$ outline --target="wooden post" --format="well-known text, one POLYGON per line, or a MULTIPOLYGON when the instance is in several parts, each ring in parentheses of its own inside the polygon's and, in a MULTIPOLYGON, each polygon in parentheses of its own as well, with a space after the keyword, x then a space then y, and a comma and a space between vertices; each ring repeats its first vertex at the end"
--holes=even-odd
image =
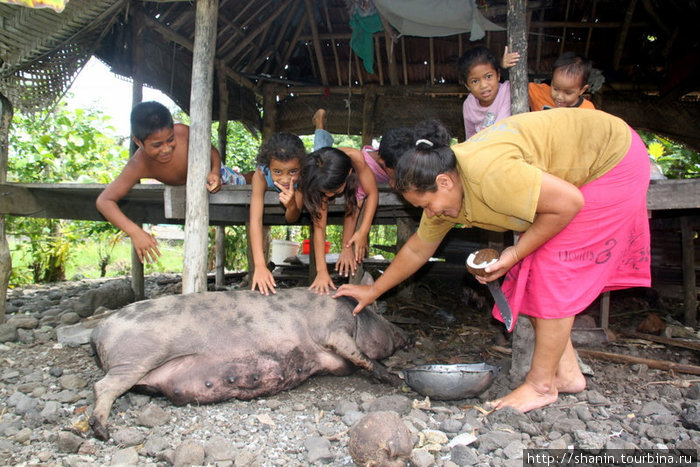
MULTIPOLYGON (((218 148, 223 166, 226 162, 227 150, 227 137, 228 115, 229 98, 228 93, 227 80, 225 71, 222 66, 218 71, 219 104, 218 148)), ((225 287, 225 266, 226 260, 225 237, 225 226, 217 226, 215 232, 215 285, 217 289, 225 287)))
POLYGON ((375 112, 377 97, 377 89, 376 85, 368 84, 363 92, 364 96, 362 123, 362 146, 371 144, 374 131, 375 112))
POLYGON ((527 59, 526 0, 508 0, 507 11, 507 33, 509 50, 514 51, 519 51, 520 55, 520 59, 516 65, 510 69, 511 97, 511 114, 513 115, 529 111, 527 59))
MULTIPOLYGON (((0 214, 0 324, 4 323, 6 319, 6 295, 12 268, 12 261, 8 243, 6 238, 5 223, 5 216, 0 214)), ((11 103, 4 95, 0 94, 0 183, 6 183, 6 176, 8 160, 9 132, 13 114, 13 109, 11 103)))
POLYGON ((690 223, 688 216, 681 216, 680 220, 681 224, 682 248, 682 264, 683 278, 684 300, 684 321, 686 326, 695 327, 697 323, 697 308, 698 304, 697 300, 695 266, 695 255, 694 240, 695 234, 690 223))
POLYGON ((206 176, 210 169, 212 97, 214 60, 218 7, 218 0, 197 0, 196 7, 192 77, 191 82, 190 114, 191 120, 188 154, 188 172, 186 190, 185 244, 182 287, 182 293, 205 292, 207 288, 207 255, 209 212, 208 205, 208 193, 206 189, 206 176))
MULTIPOLYGON (((516 65, 510 69, 511 97, 511 114, 513 115, 529 111, 527 59, 526 0, 508 0, 507 9, 507 42, 511 51, 519 51, 520 59, 516 65)), ((525 375, 529 369, 534 339, 534 332, 531 326, 522 323, 529 320, 522 318, 517 321, 513 334, 512 343, 513 349, 510 376, 515 379, 520 379, 521 375, 525 375)))
MULTIPOLYGON (((134 13, 131 33, 132 47, 132 108, 143 101, 143 82, 142 73, 144 65, 143 31, 142 11, 139 9, 134 13)), ((135 299, 137 301, 144 299, 145 295, 144 267, 132 243, 131 254, 131 284, 135 299)), ((131 156, 138 149, 135 143, 131 140, 130 149, 131 156)))

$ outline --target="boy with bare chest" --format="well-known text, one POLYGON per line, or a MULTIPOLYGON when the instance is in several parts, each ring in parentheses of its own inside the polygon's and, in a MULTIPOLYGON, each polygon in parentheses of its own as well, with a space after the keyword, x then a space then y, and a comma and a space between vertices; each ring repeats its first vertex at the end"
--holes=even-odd
MULTIPOLYGON (((132 138, 138 148, 119 175, 98 197, 96 203, 97 208, 106 219, 129 236, 140 261, 155 262, 160 254, 156 239, 123 214, 117 203, 136 184, 143 178, 152 178, 169 185, 184 185, 187 179, 188 159, 189 127, 182 124, 174 124, 169 110, 164 106, 156 102, 143 102, 134 107, 131 114, 131 124, 132 138)), ((207 176, 207 191, 214 193, 221 188, 221 162, 219 152, 212 146, 211 153, 211 169, 207 176)))

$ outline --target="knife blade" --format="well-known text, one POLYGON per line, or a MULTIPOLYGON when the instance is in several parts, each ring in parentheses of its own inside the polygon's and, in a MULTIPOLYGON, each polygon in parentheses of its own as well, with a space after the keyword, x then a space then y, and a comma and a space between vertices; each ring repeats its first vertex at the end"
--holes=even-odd
POLYGON ((511 308, 497 280, 486 283, 499 309, 504 322, 504 324, 508 332, 511 332, 513 328, 513 320, 511 308))

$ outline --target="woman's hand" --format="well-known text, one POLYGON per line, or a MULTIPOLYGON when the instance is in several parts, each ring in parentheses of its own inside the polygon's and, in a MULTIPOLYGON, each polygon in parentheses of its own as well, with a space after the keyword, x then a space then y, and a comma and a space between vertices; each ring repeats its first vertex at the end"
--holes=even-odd
POLYGON ((515 246, 510 246, 503 250, 500 255, 498 261, 483 270, 487 273, 482 276, 475 275, 476 280, 482 284, 484 284, 496 280, 503 276, 522 258, 518 258, 516 248, 515 246))
POLYGON ((256 286, 259 288, 261 294, 267 295, 276 293, 275 289, 276 285, 274 278, 270 270, 266 267, 256 267, 253 276, 251 290, 255 290, 256 286))
POLYGON ((357 300, 358 304, 353 310, 353 315, 357 315, 366 307, 375 301, 375 296, 371 286, 361 285, 344 284, 339 287, 337 291, 333 296, 333 298, 337 298, 343 296, 351 297, 357 300))
POLYGON ((330 295, 330 289, 336 290, 336 288, 329 275, 326 270, 326 272, 317 272, 316 277, 313 282, 308 289, 318 295, 330 295))

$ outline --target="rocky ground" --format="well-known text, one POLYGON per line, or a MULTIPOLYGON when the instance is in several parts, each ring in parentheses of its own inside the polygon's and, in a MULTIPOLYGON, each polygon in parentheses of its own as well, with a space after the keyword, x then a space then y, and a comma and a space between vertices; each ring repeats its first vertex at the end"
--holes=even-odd
MULTIPOLYGON (((590 367, 587 390, 577 395, 562 395, 556 404, 524 414, 508 409, 490 413, 484 402, 516 386, 509 376, 511 338, 488 315, 489 300, 474 288, 443 278, 416 284, 412 294, 392 294, 379 304, 385 315, 415 336, 415 345, 396 353, 384 363, 396 370, 423 363, 485 362, 502 367, 492 386, 478 398, 455 401, 431 401, 407 388, 391 387, 374 382, 362 370, 348 377, 316 376, 291 391, 252 401, 232 401, 204 406, 174 406, 163 398, 130 392, 117 399, 110 416, 112 438, 106 442, 93 439, 87 422, 93 403, 92 385, 104 375, 95 363, 86 337, 99 316, 130 300, 127 280, 69 282, 9 290, 7 298, 7 323, 0 326, 0 465, 94 466, 111 465, 218 465, 222 466, 353 465, 349 444, 353 424, 372 411, 397 412, 408 430, 412 447, 404 456, 415 466, 444 465, 523 465, 525 449, 565 449, 575 447, 591 452, 603 449, 685 449, 697 453, 700 448, 700 375, 653 369, 645 364, 610 363, 585 357, 582 361, 590 367)), ((621 336, 652 314, 660 316, 663 326, 698 343, 696 332, 678 325, 682 306, 635 291, 612 296, 611 329, 621 336)), ((700 365, 698 351, 637 338, 620 337, 592 348, 614 353, 690 365, 700 365)), ((147 278, 147 297, 179 292, 179 277, 159 275, 147 278)), ((230 289, 241 285, 233 279, 230 289)))

